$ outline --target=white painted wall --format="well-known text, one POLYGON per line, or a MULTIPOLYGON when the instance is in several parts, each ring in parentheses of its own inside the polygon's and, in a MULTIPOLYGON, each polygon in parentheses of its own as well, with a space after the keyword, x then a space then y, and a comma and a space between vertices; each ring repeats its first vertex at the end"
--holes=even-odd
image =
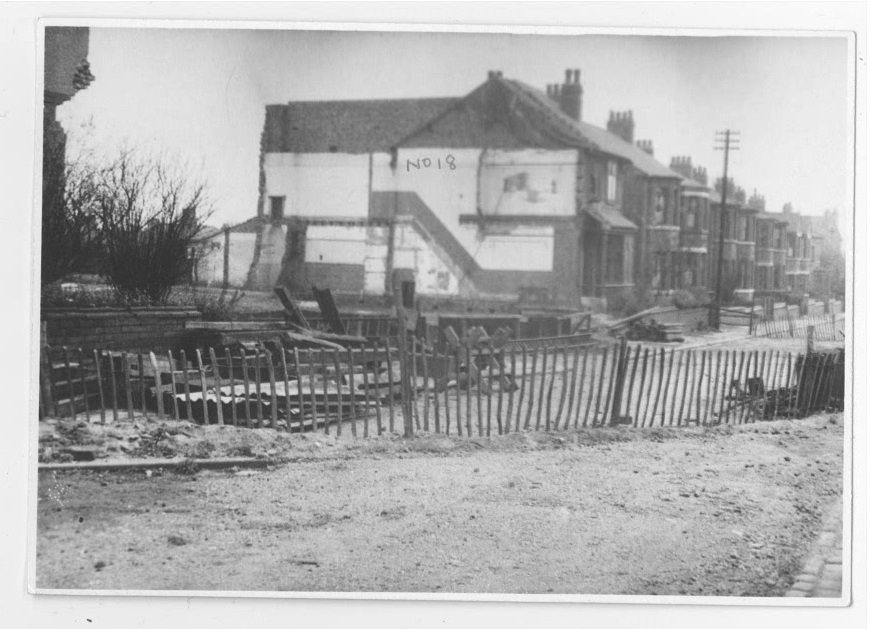
POLYGON ((459 290, 459 283, 457 275, 451 269, 441 258, 433 247, 431 242, 424 240, 416 229, 411 224, 399 224, 396 229, 394 251, 394 269, 411 269, 414 274, 417 293, 429 295, 456 295, 459 290))
MULTIPOLYGON (((483 270, 549 271, 553 270, 554 246, 554 228, 549 226, 517 226, 502 233, 488 234, 480 239, 478 249, 474 252, 475 258, 483 270)), ((472 226, 467 227, 471 229, 477 229, 472 226)))
MULTIPOLYGON (((369 156, 337 153, 303 154, 283 153, 265 153, 266 196, 285 196, 285 216, 351 217, 360 218, 368 215, 369 156)), ((270 209, 267 198, 266 213, 270 209)))
POLYGON ((486 215, 498 215, 573 216, 575 212, 575 196, 577 161, 577 150, 551 151, 528 149, 517 151, 486 151, 482 160, 481 193, 481 210, 486 215))
POLYGON ((352 264, 363 265, 366 257, 367 230, 365 226, 318 226, 312 225, 307 228, 305 262, 320 263, 352 264))

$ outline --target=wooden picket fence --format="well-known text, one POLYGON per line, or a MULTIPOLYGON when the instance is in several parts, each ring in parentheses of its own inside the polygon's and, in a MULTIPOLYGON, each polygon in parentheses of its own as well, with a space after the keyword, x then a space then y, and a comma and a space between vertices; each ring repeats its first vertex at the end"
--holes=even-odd
POLYGON ((807 338, 810 329, 813 328, 813 339, 823 341, 836 341, 843 342, 845 338, 845 313, 840 313, 827 314, 801 317, 797 318, 786 318, 779 320, 758 322, 754 325, 753 332, 755 336, 780 339, 795 338, 807 338))
POLYGON ((844 409, 844 353, 838 352, 804 354, 781 351, 692 350, 653 348, 621 343, 604 346, 524 347, 462 344, 439 351, 427 349, 415 339, 404 362, 390 345, 377 344, 353 350, 267 348, 198 350, 193 357, 174 352, 139 354, 43 347, 41 356, 40 417, 88 417, 90 421, 122 421, 148 416, 257 428, 268 427, 295 432, 318 430, 364 436, 400 431, 409 424, 417 431, 460 436, 486 436, 531 430, 549 431, 623 424, 639 427, 729 424, 801 416, 820 411, 844 409))

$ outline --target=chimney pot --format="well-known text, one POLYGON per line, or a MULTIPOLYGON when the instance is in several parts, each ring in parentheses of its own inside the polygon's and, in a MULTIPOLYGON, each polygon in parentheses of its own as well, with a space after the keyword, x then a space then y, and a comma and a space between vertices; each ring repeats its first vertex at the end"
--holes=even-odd
POLYGON ((495 76, 495 72, 491 70, 489 71, 488 72, 488 79, 493 79, 495 76))
POLYGON ((565 84, 570 84, 572 81, 572 73, 571 69, 566 69, 565 72, 565 84))
POLYGON ((574 73, 574 83, 576 84, 580 84, 580 70, 575 68, 574 73))

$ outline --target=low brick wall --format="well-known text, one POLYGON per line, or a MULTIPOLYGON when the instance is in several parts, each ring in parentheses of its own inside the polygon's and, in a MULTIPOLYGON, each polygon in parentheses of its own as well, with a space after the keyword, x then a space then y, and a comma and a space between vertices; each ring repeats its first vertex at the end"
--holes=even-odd
POLYGON ((153 351, 175 349, 180 345, 185 334, 185 322, 202 320, 202 314, 196 310, 172 308, 87 309, 46 308, 41 312, 41 319, 45 327, 45 341, 52 347, 66 346, 72 348, 141 351, 153 351))

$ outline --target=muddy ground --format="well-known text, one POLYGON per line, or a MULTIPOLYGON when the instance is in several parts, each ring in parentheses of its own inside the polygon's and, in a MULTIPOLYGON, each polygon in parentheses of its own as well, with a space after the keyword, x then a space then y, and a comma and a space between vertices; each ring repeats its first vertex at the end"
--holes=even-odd
POLYGON ((212 426, 197 428, 191 443, 207 443, 210 455, 239 454, 238 447, 277 462, 268 470, 160 472, 41 472, 38 489, 37 588, 307 591, 361 591, 782 596, 798 572, 827 508, 841 491, 844 436, 841 414, 804 419, 712 428, 651 429, 609 428, 476 439, 424 436, 408 441, 391 436, 361 440, 212 426))

